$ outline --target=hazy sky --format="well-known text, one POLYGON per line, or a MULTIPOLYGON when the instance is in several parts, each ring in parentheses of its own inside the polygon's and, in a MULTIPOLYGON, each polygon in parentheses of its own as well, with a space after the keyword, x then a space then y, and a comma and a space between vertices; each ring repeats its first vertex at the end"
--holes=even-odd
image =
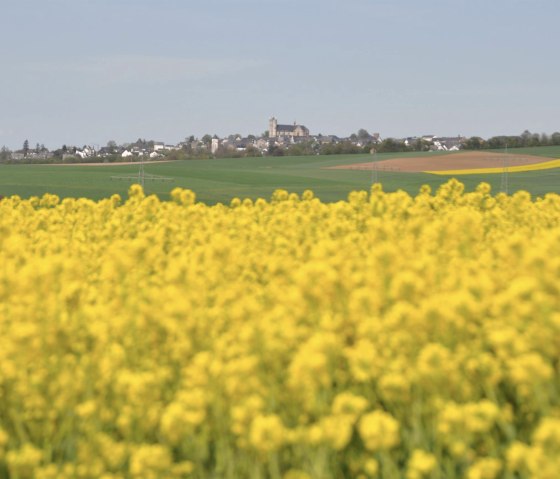
POLYGON ((86 0, 0 0, 0 144, 19 149, 25 139, 54 148, 64 144, 106 144, 108 140, 123 142, 144 138, 176 143, 192 134, 260 134, 268 128, 268 118, 274 114, 281 123, 301 122, 313 133, 348 135, 362 127, 383 137, 427 134, 481 136, 521 133, 525 129, 549 133, 560 130, 559 0, 86 0))

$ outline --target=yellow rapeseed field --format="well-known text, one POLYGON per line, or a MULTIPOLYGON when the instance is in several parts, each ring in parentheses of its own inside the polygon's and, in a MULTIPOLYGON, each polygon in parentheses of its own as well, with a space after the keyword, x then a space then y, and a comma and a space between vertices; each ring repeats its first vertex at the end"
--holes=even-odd
POLYGON ((415 198, 403 192, 386 194, 375 184, 370 192, 352 192, 347 200, 325 205, 307 191, 300 197, 279 189, 269 201, 233 200, 229 206, 197 204, 192 191, 175 189, 171 201, 161 201, 133 185, 127 202, 116 196, 98 202, 46 196, 24 200, 14 196, 0 201, 0 477, 14 479, 108 479, 211 478, 332 479, 336 478, 435 479, 556 479, 560 473, 560 196, 551 194, 533 201, 527 192, 492 195, 486 183, 469 194, 453 179, 433 194, 425 186, 415 198))
MULTIPOLYGON (((489 174, 503 173, 505 167, 492 167, 488 168, 482 168, 460 169, 440 171, 426 171, 425 173, 448 176, 489 174)), ((560 168, 560 158, 539 163, 520 165, 506 165, 508 171, 513 173, 520 172, 536 171, 543 170, 560 168)))

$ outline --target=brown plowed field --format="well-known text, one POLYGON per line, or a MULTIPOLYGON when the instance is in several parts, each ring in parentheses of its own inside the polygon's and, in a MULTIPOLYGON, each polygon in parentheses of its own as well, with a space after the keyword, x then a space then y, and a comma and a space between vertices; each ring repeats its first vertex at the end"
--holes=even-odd
MULTIPOLYGON (((470 152, 470 151, 441 155, 399 158, 390 159, 377 162, 377 170, 384 171, 417 172, 455 170, 503 167, 505 158, 507 166, 515 166, 539 163, 551 160, 550 158, 528 155, 518 155, 476 151, 478 152, 470 152)), ((346 165, 341 165, 329 168, 334 169, 372 170, 373 164, 371 162, 346 165)))

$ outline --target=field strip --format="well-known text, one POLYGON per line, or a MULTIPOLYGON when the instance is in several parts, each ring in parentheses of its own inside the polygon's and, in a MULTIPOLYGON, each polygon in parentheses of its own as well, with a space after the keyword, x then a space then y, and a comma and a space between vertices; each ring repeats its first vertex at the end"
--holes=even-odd
MULTIPOLYGON (((493 167, 491 168, 462 169, 456 170, 434 171, 425 171, 424 173, 439 175, 465 175, 502 173, 504 171, 504 167, 493 167)), ((554 160, 538 163, 523 165, 511 166, 507 166, 507 171, 512 173, 517 172, 523 172, 549 169, 560 168, 560 159, 556 159, 554 160)))
MULTIPOLYGON (((126 162, 106 162, 64 163, 29 163, 23 165, 30 166, 45 166, 66 167, 68 166, 85 167, 89 166, 94 167, 100 167, 123 166, 139 166, 143 162, 139 161, 128 161, 126 162)), ((145 160, 143 163, 145 167, 146 166, 163 163, 172 163, 184 160, 145 160)))

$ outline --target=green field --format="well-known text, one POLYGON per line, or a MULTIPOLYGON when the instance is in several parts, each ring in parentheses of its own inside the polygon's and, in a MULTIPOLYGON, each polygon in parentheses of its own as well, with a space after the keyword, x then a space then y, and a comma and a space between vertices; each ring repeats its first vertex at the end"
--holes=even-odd
MULTIPOLYGON (((268 198, 275 189, 280 188, 299 193, 311 188, 323 201, 334 201, 346 198, 350 191, 370 188, 372 177, 371 171, 343 170, 329 170, 325 167, 371 161, 370 155, 342 155, 332 156, 279 157, 235 159, 195 160, 166 163, 150 163, 145 166, 145 174, 160 175, 174 178, 173 182, 146 182, 145 190, 166 199, 170 190, 178 186, 194 190, 199 200, 210 204, 218 202, 229 202, 233 197, 268 198)), ((131 182, 111 180, 112 175, 138 175, 139 166, 64 166, 42 165, 0 165, 0 195, 8 196, 16 194, 26 198, 31 196, 52 193, 64 197, 85 197, 96 199, 107 197, 116 192, 124 197, 131 182)), ((509 174, 509 192, 523 189, 539 196, 549 192, 560 192, 560 169, 509 174)), ((414 195, 424 183, 436 188, 450 177, 418 173, 378 171, 378 177, 387 192, 402 189, 414 195)), ((461 176, 460 180, 471 190, 482 181, 490 182, 495 192, 500 190, 501 174, 461 176)), ((511 154, 529 154, 552 158, 560 158, 560 147, 541 147, 510 150, 511 154)), ((423 155, 416 152, 412 153, 378 154, 375 159, 382 160, 397 157, 423 155)))

